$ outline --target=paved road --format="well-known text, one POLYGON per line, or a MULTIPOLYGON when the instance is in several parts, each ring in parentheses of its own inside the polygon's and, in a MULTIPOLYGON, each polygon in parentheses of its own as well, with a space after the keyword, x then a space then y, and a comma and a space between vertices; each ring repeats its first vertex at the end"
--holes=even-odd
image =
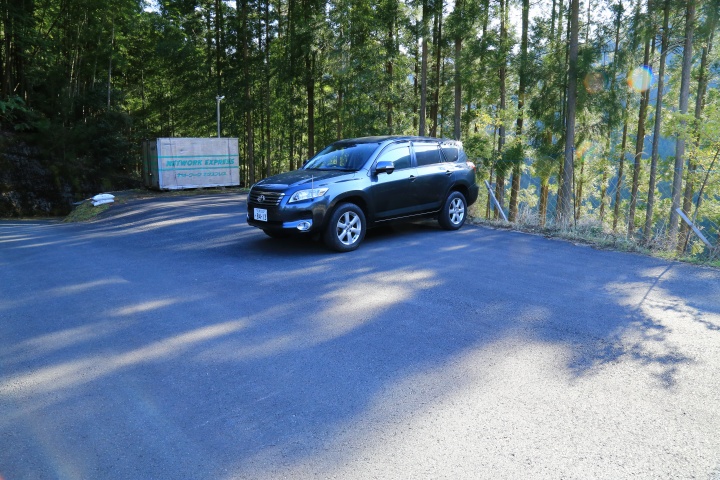
POLYGON ((482 478, 720 478, 720 272, 631 254, 601 251, 535 236, 468 226, 457 232, 443 232, 430 223, 371 232, 358 252, 331 254, 318 243, 274 241, 244 223, 244 197, 234 194, 148 200, 113 207, 113 216, 90 224, 0 221, 0 479, 71 479, 482 478))

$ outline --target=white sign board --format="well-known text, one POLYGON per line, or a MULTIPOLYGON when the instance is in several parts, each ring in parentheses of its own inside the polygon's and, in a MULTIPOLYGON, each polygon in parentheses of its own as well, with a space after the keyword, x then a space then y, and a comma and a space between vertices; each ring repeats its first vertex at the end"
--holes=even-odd
POLYGON ((167 190, 224 186, 239 186, 239 169, 238 138, 161 138, 149 143, 145 148, 146 164, 150 169, 149 179, 150 186, 167 190))

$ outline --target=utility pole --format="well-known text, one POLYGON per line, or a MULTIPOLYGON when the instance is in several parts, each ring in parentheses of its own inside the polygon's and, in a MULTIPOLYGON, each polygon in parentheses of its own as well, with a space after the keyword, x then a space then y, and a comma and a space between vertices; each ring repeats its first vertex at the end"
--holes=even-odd
POLYGON ((220 138, 221 136, 221 132, 220 111, 220 102, 226 97, 218 95, 217 97, 216 95, 217 107, 217 137, 220 138))

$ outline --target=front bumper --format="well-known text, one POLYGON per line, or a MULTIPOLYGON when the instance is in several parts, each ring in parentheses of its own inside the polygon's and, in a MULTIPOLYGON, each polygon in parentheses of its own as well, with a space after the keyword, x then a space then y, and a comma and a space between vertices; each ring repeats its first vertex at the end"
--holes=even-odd
POLYGON ((277 206, 257 205, 252 203, 248 203, 247 217, 247 223, 252 226, 265 230, 276 230, 295 231, 303 233, 309 233, 316 232, 322 229, 323 220, 327 209, 327 199, 315 199, 311 202, 300 202, 297 204, 288 204, 284 202, 277 206), (260 208, 267 211, 267 221, 256 220, 254 217, 254 208, 260 208))
POLYGON ((259 221, 252 218, 248 212, 247 217, 247 221, 249 225, 263 229, 282 230, 288 230, 302 232, 308 232, 313 230, 313 219, 309 218, 284 222, 269 222, 259 221))

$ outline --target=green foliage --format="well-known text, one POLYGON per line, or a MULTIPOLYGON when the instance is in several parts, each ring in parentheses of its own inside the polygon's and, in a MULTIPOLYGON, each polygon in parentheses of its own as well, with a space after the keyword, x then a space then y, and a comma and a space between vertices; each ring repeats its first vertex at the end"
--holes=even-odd
POLYGON ((514 165, 524 164, 525 158, 525 153, 526 147, 524 141, 518 137, 514 137, 505 147, 502 152, 501 161, 496 164, 496 169, 500 174, 504 174, 510 171, 514 165))
POLYGON ((491 139, 486 135, 478 134, 474 134, 463 141, 463 146, 469 158, 473 161, 487 163, 492 156, 492 147, 491 139))
POLYGON ((24 130, 29 128, 26 122, 21 121, 31 115, 31 111, 27 107, 24 101, 19 96, 14 95, 5 100, 0 99, 0 124, 6 126, 12 126, 16 130, 24 130))

